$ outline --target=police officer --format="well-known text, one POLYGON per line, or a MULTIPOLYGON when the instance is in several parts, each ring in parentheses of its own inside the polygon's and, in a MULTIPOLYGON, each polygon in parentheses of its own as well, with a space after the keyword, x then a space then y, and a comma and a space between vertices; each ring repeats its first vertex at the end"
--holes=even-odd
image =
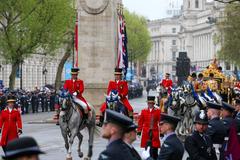
POLYGON ((240 143, 240 99, 236 99, 235 101, 236 105, 235 109, 236 107, 236 113, 237 111, 235 119, 237 128, 238 139, 240 143))
POLYGON ((210 102, 207 102, 207 106, 208 110, 207 109, 207 114, 209 121, 208 129, 207 129, 206 133, 211 139, 213 143, 213 145, 215 149, 216 154, 218 159, 220 158, 221 160, 223 157, 223 148, 222 146, 224 141, 224 137, 225 137, 227 132, 226 131, 225 127, 223 123, 220 119, 220 111, 222 106, 219 104, 214 103, 210 102))
POLYGON ((124 141, 127 147, 128 149, 129 147, 130 152, 135 159, 138 160, 142 160, 141 156, 139 154, 132 145, 132 144, 136 139, 137 135, 137 131, 135 130, 139 127, 137 125, 133 123, 133 124, 128 127, 126 131, 126 132, 123 137, 123 141, 124 141))
POLYGON ((201 110, 201 111, 197 113, 194 120, 195 128, 195 129, 191 136, 188 136, 185 141, 185 148, 189 155, 189 156, 188 160, 217 160, 216 154, 211 140, 205 133, 206 129, 207 131, 208 123, 208 118, 204 110, 201 110))
POLYGON ((5 160, 39 160, 39 154, 44 154, 44 152, 40 150, 40 149, 37 143, 34 138, 28 137, 22 137, 18 139, 12 140, 6 147, 6 151, 4 156, 1 157, 5 160))
POLYGON ((231 105, 225 102, 222 102, 222 106, 221 115, 223 123, 226 128, 227 132, 227 136, 228 135, 230 128, 231 125, 233 120, 233 114, 235 110, 235 108, 231 105))
POLYGON ((103 152, 100 153, 98 160, 135 160, 135 159, 130 152, 129 148, 126 145, 122 139, 125 132, 128 127, 128 126, 132 124, 132 120, 129 118, 115 111, 109 110, 107 108, 106 113, 106 119, 103 126, 102 133, 102 137, 109 140, 109 142, 106 148, 103 152))

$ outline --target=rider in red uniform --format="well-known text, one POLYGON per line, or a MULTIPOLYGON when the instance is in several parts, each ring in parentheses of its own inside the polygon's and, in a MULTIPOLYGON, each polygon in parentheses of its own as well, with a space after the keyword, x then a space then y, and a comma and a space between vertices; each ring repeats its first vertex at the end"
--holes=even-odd
POLYGON ((77 78, 78 76, 79 68, 72 68, 71 71, 71 78, 70 80, 66 80, 64 85, 63 87, 64 89, 69 91, 70 93, 71 94, 77 98, 74 99, 74 103, 75 102, 81 106, 83 107, 84 111, 84 112, 87 116, 88 114, 91 109, 88 104, 84 97, 82 95, 84 91, 84 85, 83 81, 77 78))
POLYGON ((171 93, 171 89, 172 85, 173 84, 171 79, 169 78, 170 76, 170 74, 168 73, 165 74, 165 79, 164 79, 160 82, 160 86, 161 84, 166 90, 167 88, 167 90, 169 94, 171 93))
MULTIPOLYGON (((120 100, 127 109, 128 110, 128 114, 130 118, 133 118, 133 109, 129 102, 127 98, 128 92, 128 85, 126 81, 122 80, 122 69, 118 68, 115 68, 115 81, 109 81, 107 92, 107 96, 113 90, 117 90, 119 94, 120 98, 120 100)), ((100 110, 101 114, 102 113, 100 117, 100 123, 103 122, 103 113, 105 112, 106 108, 106 102, 104 102, 101 107, 100 110)))

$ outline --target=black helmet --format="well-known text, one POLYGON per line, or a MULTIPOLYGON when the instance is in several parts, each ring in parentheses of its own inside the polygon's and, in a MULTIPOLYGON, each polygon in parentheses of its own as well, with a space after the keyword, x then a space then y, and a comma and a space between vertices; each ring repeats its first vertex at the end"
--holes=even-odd
POLYGON ((208 118, 206 112, 204 110, 200 110, 195 116, 194 120, 194 124, 197 123, 204 124, 208 124, 208 118))

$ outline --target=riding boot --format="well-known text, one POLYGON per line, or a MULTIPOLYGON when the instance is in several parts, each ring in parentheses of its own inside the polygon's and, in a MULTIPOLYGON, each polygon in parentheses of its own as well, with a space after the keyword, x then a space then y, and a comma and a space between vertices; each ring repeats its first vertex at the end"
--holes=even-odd
POLYGON ((130 119, 131 118, 133 121, 133 111, 128 111, 128 115, 130 119))
POLYGON ((102 127, 104 120, 104 119, 103 115, 100 115, 99 119, 99 123, 97 123, 97 126, 102 127))

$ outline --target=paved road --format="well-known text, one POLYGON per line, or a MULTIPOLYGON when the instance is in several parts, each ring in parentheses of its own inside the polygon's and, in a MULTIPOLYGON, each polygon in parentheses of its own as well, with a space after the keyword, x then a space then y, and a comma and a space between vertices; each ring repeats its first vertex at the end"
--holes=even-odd
MULTIPOLYGON (((42 150, 43 150, 47 153, 46 154, 39 157, 43 160, 64 160, 66 155, 66 151, 65 151, 63 139, 60 132, 60 128, 54 124, 30 124, 27 122, 32 121, 38 121, 51 118, 53 116, 53 112, 49 112, 47 113, 31 114, 23 116, 23 132, 24 132, 22 136, 31 136, 35 138, 38 142, 42 150)), ((100 152, 104 150, 107 144, 106 140, 102 139, 100 135, 95 135, 94 146, 93 151, 93 155, 92 160, 96 160, 100 152)), ((135 112, 140 112, 142 108, 146 107, 146 93, 144 93, 143 97, 131 100, 130 99, 130 103, 133 105, 135 112)), ((84 138, 83 140, 82 149, 86 156, 88 146, 87 142, 88 140, 87 131, 83 131, 84 138)), ((80 159, 77 155, 77 138, 76 140, 73 147, 73 159, 80 159)), ((139 147, 140 145, 140 141, 139 139, 133 144, 140 153, 143 150, 139 147)), ((149 94, 155 95, 156 93, 153 92, 149 94)), ((2 152, 1 150, 1 154, 3 154, 2 152)))

